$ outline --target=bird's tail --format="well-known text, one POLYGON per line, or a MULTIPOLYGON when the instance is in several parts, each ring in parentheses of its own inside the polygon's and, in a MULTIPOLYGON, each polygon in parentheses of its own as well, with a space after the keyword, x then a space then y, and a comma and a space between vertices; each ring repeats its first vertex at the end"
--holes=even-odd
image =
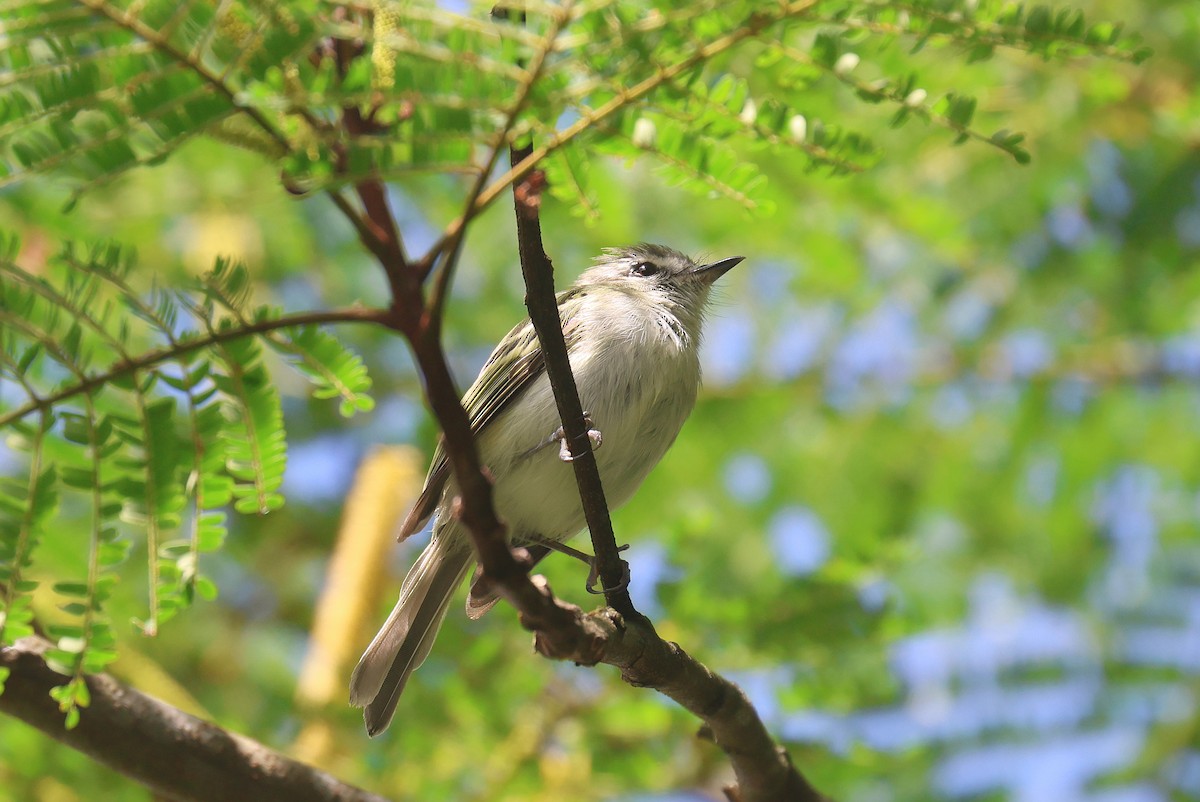
POLYGON ((450 598, 465 577, 473 557, 471 549, 447 548, 448 538, 435 538, 422 553, 404 580, 398 601, 385 623, 364 653, 353 673, 350 686, 350 700, 352 705, 364 708, 364 718, 368 734, 373 737, 386 729, 392 719, 399 696, 411 674, 428 656, 445 615, 450 598))

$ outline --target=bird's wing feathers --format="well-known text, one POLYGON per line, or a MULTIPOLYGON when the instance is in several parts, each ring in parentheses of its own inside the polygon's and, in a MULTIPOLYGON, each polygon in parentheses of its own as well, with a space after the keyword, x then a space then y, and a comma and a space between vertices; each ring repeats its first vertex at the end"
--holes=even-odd
MULTIPOLYGON (((544 356, 531 322, 526 319, 510 331, 488 358, 475 381, 463 396, 462 402, 470 420, 472 432, 476 437, 529 386, 545 371, 544 356)), ((451 469, 443 445, 439 441, 422 492, 401 526, 399 540, 403 540, 421 530, 435 511, 451 473, 451 469)), ((557 295, 559 311, 568 348, 579 339, 579 334, 571 315, 569 302, 587 293, 573 288, 557 295)))

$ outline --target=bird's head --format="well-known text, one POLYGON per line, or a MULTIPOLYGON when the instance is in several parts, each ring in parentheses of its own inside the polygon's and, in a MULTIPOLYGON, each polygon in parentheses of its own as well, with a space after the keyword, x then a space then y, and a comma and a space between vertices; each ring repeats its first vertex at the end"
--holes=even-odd
POLYGON ((646 293, 689 306, 702 305, 707 298, 708 290, 715 281, 743 260, 743 257, 732 257, 709 263, 698 264, 679 251, 660 245, 643 243, 628 247, 606 249, 596 261, 596 265, 581 275, 576 285, 606 285, 632 292, 646 293))

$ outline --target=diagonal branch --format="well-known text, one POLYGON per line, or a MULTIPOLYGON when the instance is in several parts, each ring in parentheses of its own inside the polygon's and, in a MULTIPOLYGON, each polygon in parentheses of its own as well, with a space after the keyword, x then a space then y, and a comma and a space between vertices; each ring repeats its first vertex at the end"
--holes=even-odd
MULTIPOLYGON (((623 681, 632 686, 654 688, 705 722, 700 735, 711 738, 729 757, 738 784, 724 790, 734 802, 828 802, 794 766, 787 751, 774 742, 757 712, 742 690, 685 652, 678 644, 663 640, 647 618, 626 619, 609 607, 585 614, 578 607, 556 603, 575 614, 573 626, 595 635, 580 651, 558 650, 564 642, 558 638, 561 629, 550 626, 534 627, 525 607, 521 607, 522 623, 536 632, 535 648, 546 657, 586 664, 601 662, 619 668, 623 681)), ((549 595, 549 589, 538 576, 539 588, 549 595)))
POLYGON ((67 680, 45 663, 45 653, 53 645, 42 637, 30 636, 0 650, 0 670, 9 672, 4 695, 0 695, 0 711, 27 723, 60 742, 141 783, 154 791, 158 799, 215 802, 252 797, 263 802, 387 802, 383 798, 346 784, 317 769, 292 760, 252 740, 196 718, 125 685, 105 674, 86 677, 91 704, 74 729, 66 730, 60 708, 49 693, 67 680))
MULTIPOLYGON (((511 582, 497 579, 487 555, 480 554, 487 579, 500 583, 503 595, 519 609, 523 626, 535 632, 537 650, 547 657, 587 664, 602 662, 621 668, 622 679, 634 687, 653 687, 702 719, 715 742, 729 755, 739 785, 728 791, 730 798, 745 802, 820 802, 822 798, 793 766, 787 752, 776 744, 742 690, 658 635, 649 620, 635 610, 622 582, 624 567, 618 551, 598 470, 592 451, 562 331, 553 284, 553 269, 542 245, 535 181, 529 180, 514 188, 518 237, 523 272, 527 289, 526 303, 545 358, 546 366, 572 455, 576 478, 601 575, 606 591, 609 607, 585 616, 579 608, 556 601, 540 576, 531 581, 522 576, 511 582), (538 591, 536 598, 527 592, 531 583, 538 591)), ((529 146, 511 153, 515 163, 528 156, 529 146)))

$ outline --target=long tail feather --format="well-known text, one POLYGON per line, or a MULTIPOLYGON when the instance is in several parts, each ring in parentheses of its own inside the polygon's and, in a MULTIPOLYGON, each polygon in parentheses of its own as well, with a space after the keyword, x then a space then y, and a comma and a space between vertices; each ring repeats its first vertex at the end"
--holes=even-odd
POLYGON ((383 626, 364 653, 352 675, 350 689, 350 704, 364 708, 364 718, 368 733, 372 737, 383 731, 390 723, 399 697, 410 675, 428 656, 445 615, 451 597, 464 578, 472 561, 470 549, 445 549, 445 540, 436 537, 416 561, 403 583, 399 600, 383 626))

